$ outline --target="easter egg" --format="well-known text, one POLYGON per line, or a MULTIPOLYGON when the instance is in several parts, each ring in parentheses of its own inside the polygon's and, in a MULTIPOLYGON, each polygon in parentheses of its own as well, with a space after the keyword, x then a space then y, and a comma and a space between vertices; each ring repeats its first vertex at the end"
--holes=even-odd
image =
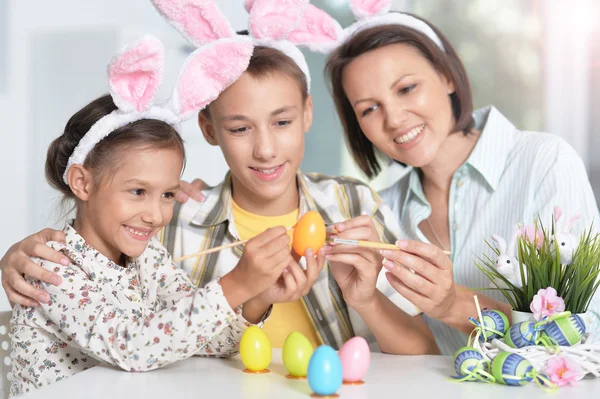
POLYGON ((508 317, 503 313, 499 311, 493 310, 489 311, 482 311, 483 324, 484 324, 486 328, 485 333, 480 337, 482 341, 489 341, 501 337, 496 333, 486 329, 489 328, 497 331, 505 335, 509 327, 508 317))
POLYGON ((325 243, 326 239, 326 229, 324 220, 317 211, 308 211, 298 220, 294 228, 293 235, 293 249, 298 255, 303 256, 308 248, 311 248, 315 254, 325 243))
POLYGON ((283 363, 290 376, 295 377, 306 377, 308 369, 309 362, 314 350, 312 345, 308 339, 302 334, 298 332, 292 332, 287 337, 282 348, 282 357, 283 363))
POLYGON ((264 331, 258 327, 254 326, 249 326, 244 333, 240 341, 240 355, 243 363, 247 370, 254 372, 260 372, 265 370, 269 365, 271 361, 272 349, 270 341, 264 331))
POLYGON ((325 396, 333 395, 337 392, 341 385, 343 376, 341 362, 339 357, 335 350, 331 347, 326 345, 320 345, 314 352, 309 363, 307 376, 309 385, 313 392, 318 395, 325 396))
POLYGON ((496 382, 514 386, 523 385, 532 380, 532 377, 528 374, 533 371, 533 367, 529 361, 520 355, 514 353, 500 352, 494 358, 491 363, 491 374, 496 378, 496 382))
POLYGON ((343 375, 343 381, 346 383, 357 383, 362 382, 370 366, 370 349, 368 343, 363 337, 358 336, 350 339, 339 349, 339 357, 342 365, 343 375))
POLYGON ((522 348, 526 346, 536 345, 539 339, 541 332, 534 329, 535 323, 531 322, 522 322, 512 325, 507 332, 504 337, 504 342, 509 346, 513 348, 522 348))
MULTIPOLYGON (((461 378, 470 374, 468 373, 474 373, 478 370, 485 370, 487 367, 487 363, 483 362, 484 360, 483 355, 478 351, 471 347, 463 347, 456 352, 453 359, 454 367, 457 375, 461 378)), ((476 380, 475 376, 468 379, 471 380, 476 380)))
POLYGON ((586 328, 583 319, 578 315, 572 314, 566 317, 562 317, 552 321, 545 326, 544 334, 557 342, 561 346, 571 346, 580 342, 586 331, 586 328))

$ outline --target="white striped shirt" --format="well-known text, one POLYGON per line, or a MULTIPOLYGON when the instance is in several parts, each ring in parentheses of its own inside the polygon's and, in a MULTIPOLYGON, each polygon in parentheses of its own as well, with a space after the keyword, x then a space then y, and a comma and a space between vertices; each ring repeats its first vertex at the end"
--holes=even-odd
MULTIPOLYGON (((508 241, 517 223, 532 224, 538 213, 546 226, 551 222, 554 205, 563 208, 563 220, 578 211, 584 215, 573 227, 573 233, 579 233, 593 222, 596 227, 600 222, 598 210, 594 196, 583 162, 573 148, 564 140, 558 136, 546 133, 518 131, 494 106, 476 110, 474 114, 477 129, 482 132, 474 149, 464 164, 457 170, 452 179, 449 198, 449 220, 451 249, 456 283, 471 288, 490 287, 490 282, 474 263, 478 256, 487 255, 493 258, 493 252, 484 241, 491 241, 491 234, 498 234, 508 241)), ((417 170, 413 169, 381 194, 399 220, 401 227, 400 237, 429 242, 418 226, 424 220, 430 216, 431 208, 423 192, 417 170)), ((442 354, 451 355, 458 349, 466 344, 466 335, 438 321, 425 316, 426 321, 433 332, 442 354)), ((483 291, 489 297, 505 302, 501 293, 496 291, 483 291)), ((596 294, 591 306, 597 312, 600 308, 600 295, 596 294)))

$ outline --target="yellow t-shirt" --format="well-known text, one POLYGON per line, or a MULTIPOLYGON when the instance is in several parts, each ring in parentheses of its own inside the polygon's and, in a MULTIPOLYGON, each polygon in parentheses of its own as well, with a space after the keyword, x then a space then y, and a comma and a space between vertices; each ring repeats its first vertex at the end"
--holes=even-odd
MULTIPOLYGON (((301 333, 308 338, 314 347, 319 346, 319 340, 308 315, 301 300, 291 302, 274 304, 271 315, 264 325, 263 329, 269 338, 273 348, 281 348, 287 336, 292 332, 296 331, 301 333)), ((256 215, 246 211, 241 208, 232 200, 233 216, 236 228, 241 240, 249 239, 261 233, 269 228, 279 226, 290 227, 294 225, 298 218, 299 209, 297 209, 285 215, 272 217, 256 215)), ((288 233, 292 238, 292 229, 288 233)))

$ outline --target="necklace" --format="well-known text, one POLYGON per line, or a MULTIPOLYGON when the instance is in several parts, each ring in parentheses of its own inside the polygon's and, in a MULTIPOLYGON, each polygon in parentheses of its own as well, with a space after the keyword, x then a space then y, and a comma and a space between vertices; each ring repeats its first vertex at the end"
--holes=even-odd
POLYGON ((426 221, 434 237, 443 251, 445 248, 436 232, 431 223, 428 216, 428 219, 427 217, 426 221))

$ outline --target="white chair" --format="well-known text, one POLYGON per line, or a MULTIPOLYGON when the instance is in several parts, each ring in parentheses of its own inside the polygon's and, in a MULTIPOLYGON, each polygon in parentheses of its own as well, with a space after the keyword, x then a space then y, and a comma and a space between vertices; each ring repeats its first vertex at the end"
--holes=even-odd
POLYGON ((12 315, 12 311, 2 311, 0 314, 0 385, 0 399, 4 399, 8 398, 10 390, 10 380, 12 376, 11 372, 12 370, 10 353, 11 351, 11 345, 9 336, 10 328, 10 320, 12 315))

